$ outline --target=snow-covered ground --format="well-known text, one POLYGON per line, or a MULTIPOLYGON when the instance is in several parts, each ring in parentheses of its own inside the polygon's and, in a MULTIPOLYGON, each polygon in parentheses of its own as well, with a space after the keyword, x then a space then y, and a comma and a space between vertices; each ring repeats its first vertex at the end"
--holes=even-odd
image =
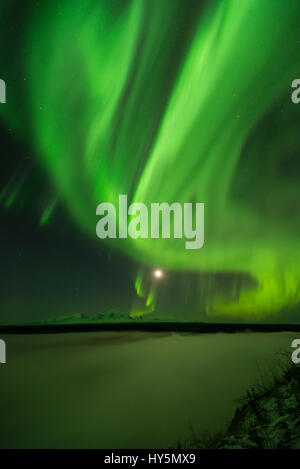
POLYGON ((255 389, 249 392, 242 407, 238 409, 231 424, 227 435, 216 446, 220 448, 288 449, 300 448, 300 367, 292 364, 287 371, 280 378, 275 380, 273 386, 266 390, 259 393, 255 389))

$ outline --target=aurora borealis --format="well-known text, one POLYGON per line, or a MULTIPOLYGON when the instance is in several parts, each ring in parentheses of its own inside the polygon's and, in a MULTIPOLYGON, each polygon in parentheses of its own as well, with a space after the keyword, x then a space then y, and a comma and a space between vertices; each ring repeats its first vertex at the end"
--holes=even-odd
MULTIPOLYGON (((7 83, 7 104, 0 109, 3 125, 8 126, 14 139, 32 145, 36 155, 35 164, 46 177, 50 189, 37 197, 36 223, 44 230, 55 221, 57 207, 62 206, 72 221, 74 232, 78 231, 97 249, 100 241, 95 237, 96 207, 101 202, 116 203, 120 194, 127 194, 130 202, 205 203, 205 246, 197 251, 184 250, 182 239, 130 239, 113 241, 104 248, 120 251, 141 266, 135 286, 141 287, 143 265, 151 269, 160 268, 167 272, 198 275, 244 275, 252 279, 251 285, 213 298, 205 307, 208 317, 233 317, 240 320, 264 320, 300 303, 299 148, 300 109, 291 102, 291 84, 300 72, 298 17, 300 13, 299 1, 263 0, 230 0, 190 1, 188 7, 183 0, 48 0, 28 11, 26 23, 18 31, 21 45, 16 41, 14 58, 3 52, 1 72, 7 83)), ((18 207, 21 213, 32 212, 33 197, 30 189, 35 182, 26 167, 16 168, 1 189, 0 202, 7 211, 18 207)), ((2 49, 13 33, 2 30, 0 37, 2 49)), ((3 1, 0 10, 6 18, 9 2, 3 1)))

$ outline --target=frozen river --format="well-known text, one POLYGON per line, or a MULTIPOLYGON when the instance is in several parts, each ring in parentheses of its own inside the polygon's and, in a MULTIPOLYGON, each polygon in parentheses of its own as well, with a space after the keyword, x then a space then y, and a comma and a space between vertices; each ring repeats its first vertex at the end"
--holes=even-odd
POLYGON ((0 447, 67 448, 168 448, 189 437, 193 432, 198 435, 213 433, 223 428, 232 417, 240 399, 249 387, 276 369, 281 351, 291 354, 291 341, 300 334, 290 333, 183 334, 170 334, 138 332, 95 332, 89 333, 30 335, 9 335, 5 337, 7 348, 7 363, 0 366, 0 412, 1 418, 0 447))

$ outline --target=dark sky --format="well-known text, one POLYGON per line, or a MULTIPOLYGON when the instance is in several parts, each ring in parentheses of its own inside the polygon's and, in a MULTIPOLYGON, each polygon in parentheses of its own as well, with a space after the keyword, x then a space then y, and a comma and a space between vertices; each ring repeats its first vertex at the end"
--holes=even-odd
MULTIPOLYGON (((33 1, 6 0, 0 8, 0 78, 7 82, 8 107, 13 115, 0 121, 1 160, 0 165, 0 322, 21 322, 80 313, 94 315, 113 308, 129 314, 138 300, 135 285, 137 274, 142 271, 146 285, 150 288, 153 266, 146 266, 142 255, 138 263, 130 257, 95 238, 89 238, 70 217, 66 202, 60 202, 57 188, 43 167, 31 123, 27 83, 29 79, 26 66, 30 60, 27 38, 30 20, 42 11, 45 3, 33 1), (56 197, 58 201, 53 215, 45 226, 40 226, 41 215, 49 202, 56 197)), ((248 209, 251 219, 254 212, 264 221, 268 219, 271 227, 281 213, 288 214, 284 221, 289 241, 291 232, 300 224, 296 215, 299 210, 298 183, 300 169, 298 156, 299 150, 296 128, 299 121, 299 110, 291 106, 288 89, 284 108, 281 98, 274 101, 263 117, 251 128, 235 169, 236 173, 229 196, 248 209), (274 162, 272 143, 284 127, 287 136, 276 147, 280 158, 274 162), (262 142, 257 152, 257 142, 262 142), (288 130, 293 129, 292 138, 288 130)), ((215 299, 238 300, 241 290, 257 289, 257 281, 247 272, 222 271, 223 267, 218 272, 166 271, 162 282, 157 286, 155 312, 159 315, 173 315, 193 320, 233 320, 229 317, 207 317, 205 311, 215 299)), ((167 61, 162 60, 161 70, 168 70, 167 74, 158 74, 157 85, 162 94, 155 113, 157 120, 152 127, 146 111, 145 123, 153 139, 158 128, 179 70, 186 56, 187 50, 206 1, 190 0, 186 2, 175 0, 179 14, 170 11, 168 35, 169 46, 164 45, 167 61)), ((268 316, 268 321, 299 321, 297 306, 290 311, 268 316)), ((113 0, 116 18, 130 2, 113 0)), ((150 29, 141 32, 146 45, 153 24, 147 17, 145 23, 150 29)), ((143 49, 138 42, 136 66, 141 58, 143 49)), ((128 126, 138 133, 137 117, 128 126)), ((130 112, 129 85, 125 97, 130 112)), ((159 30, 153 28, 154 44, 159 30)), ((142 172, 146 157, 137 168, 142 172)), ((216 36, 217 45, 222 33, 221 29, 216 36)), ((41 69, 47 62, 47 57, 43 57, 41 69)), ((253 46, 253 61, 257 55, 253 46)), ((293 0, 295 11, 299 8, 293 0)), ((279 229, 284 225, 278 220, 279 229)), ((223 97, 219 89, 218 99, 223 97)), ((214 181, 216 189, 220 181, 214 181)), ((140 174, 136 171, 136 180, 140 174)), ((196 159, 195 168, 199 166, 196 159)))
POLYGON ((20 201, 14 206, 6 208, 4 203, 0 205, 0 240, 1 250, 0 313, 1 321, 8 322, 46 318, 78 313, 97 314, 113 307, 129 313, 135 293, 134 284, 137 267, 130 259, 119 252, 105 247, 99 242, 98 246, 76 230, 63 207, 58 207, 54 221, 42 229, 39 225, 40 207, 38 198, 48 184, 44 173, 37 163, 33 149, 16 139, 5 124, 1 124, 0 129, 1 154, 0 193, 14 177, 15 173, 30 175, 30 183, 23 192, 20 201))

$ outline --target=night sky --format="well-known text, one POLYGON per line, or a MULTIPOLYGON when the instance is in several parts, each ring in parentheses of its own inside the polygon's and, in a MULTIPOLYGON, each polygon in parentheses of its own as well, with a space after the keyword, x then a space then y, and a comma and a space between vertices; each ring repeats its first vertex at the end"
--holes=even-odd
POLYGON ((299 0, 289 0, 289 8, 282 2, 250 0, 207 1, 191 0, 75 0, 29 1, 3 0, 0 7, 0 76, 7 84, 7 103, 0 108, 1 167, 0 178, 0 251, 1 267, 0 322, 9 323, 43 320, 80 313, 93 316, 112 309, 149 318, 166 316, 195 321, 299 322, 300 283, 299 150, 300 107, 291 103, 291 82, 300 75, 299 0), (102 242, 96 236, 96 207, 101 202, 117 203, 119 194, 127 194, 131 202, 205 202, 205 246, 197 251, 184 250, 184 240, 121 240, 102 242), (163 277, 159 280, 153 278, 154 269, 162 269, 163 277))

